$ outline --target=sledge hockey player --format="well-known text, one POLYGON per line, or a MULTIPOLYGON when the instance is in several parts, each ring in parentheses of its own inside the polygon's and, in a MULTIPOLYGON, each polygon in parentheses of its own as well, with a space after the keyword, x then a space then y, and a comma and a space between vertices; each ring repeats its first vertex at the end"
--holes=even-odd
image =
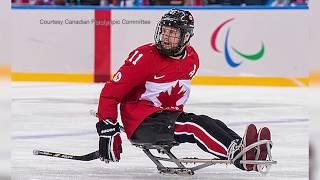
POLYGON ((116 162, 120 160, 120 153, 122 153, 119 122, 117 122, 118 116, 117 105, 120 104, 120 111, 124 129, 127 135, 128 139, 133 140, 142 137, 147 138, 153 134, 160 134, 159 137, 168 135, 172 135, 177 143, 195 143, 203 150, 221 159, 226 159, 231 160, 235 166, 243 170, 250 171, 257 170, 256 165, 250 164, 240 164, 240 160, 265 160, 267 157, 267 146, 263 144, 246 152, 240 158, 234 159, 244 148, 260 140, 270 140, 271 136, 268 127, 263 127, 257 132, 257 127, 253 124, 248 125, 242 138, 221 121, 207 116, 184 112, 183 108, 187 101, 190 93, 191 81, 199 67, 199 58, 196 52, 189 42, 193 35, 194 21, 192 14, 188 11, 176 9, 173 9, 163 15, 156 27, 154 38, 155 42, 140 46, 131 52, 123 64, 113 77, 113 79, 107 82, 101 92, 98 107, 97 117, 100 119, 96 126, 97 132, 99 135, 99 151, 101 160, 107 162, 116 162), (150 127, 148 130, 144 127, 150 127))

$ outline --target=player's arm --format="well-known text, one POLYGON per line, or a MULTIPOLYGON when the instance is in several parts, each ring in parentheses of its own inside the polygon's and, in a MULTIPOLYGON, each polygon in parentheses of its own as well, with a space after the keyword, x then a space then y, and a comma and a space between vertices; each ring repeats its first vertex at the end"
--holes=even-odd
POLYGON ((113 79, 107 82, 101 92, 98 107, 98 114, 99 121, 96 125, 97 132, 99 135, 99 151, 101 160, 107 162, 112 161, 116 161, 120 160, 120 154, 122 152, 119 123, 117 121, 117 105, 121 102, 123 97, 127 95, 134 87, 144 82, 151 74, 153 70, 149 67, 153 67, 153 61, 138 50, 132 52, 126 60, 124 65, 120 68, 114 76, 113 79))

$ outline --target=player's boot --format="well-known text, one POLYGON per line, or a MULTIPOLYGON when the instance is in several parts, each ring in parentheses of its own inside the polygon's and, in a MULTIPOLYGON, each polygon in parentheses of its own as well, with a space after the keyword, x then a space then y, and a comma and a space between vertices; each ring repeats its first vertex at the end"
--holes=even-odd
POLYGON ((244 170, 251 171, 253 170, 254 166, 253 164, 240 164, 241 159, 242 160, 255 160, 256 154, 256 148, 253 148, 245 153, 241 156, 240 155, 244 148, 252 144, 257 142, 258 135, 256 126, 253 124, 249 124, 246 129, 242 140, 237 139, 231 142, 231 143, 228 149, 228 159, 232 160, 233 164, 240 169, 244 170))
MULTIPOLYGON (((267 148, 266 144, 264 144, 259 146, 258 145, 257 150, 255 160, 266 160, 268 154, 267 149, 267 148)), ((269 128, 265 127, 264 127, 260 129, 259 128, 258 137, 258 141, 263 140, 271 140, 271 134, 269 128)), ((254 167, 254 170, 258 171, 256 164, 254 167)))
MULTIPOLYGON (((244 148, 252 144, 257 142, 258 138, 258 135, 256 126, 253 124, 251 124, 247 126, 243 139, 243 144, 244 148)), ((256 148, 252 148, 252 149, 243 154, 242 160, 255 160, 256 156, 256 148)), ((248 171, 252 171, 254 167, 254 165, 252 164, 243 164, 244 169, 248 171)))

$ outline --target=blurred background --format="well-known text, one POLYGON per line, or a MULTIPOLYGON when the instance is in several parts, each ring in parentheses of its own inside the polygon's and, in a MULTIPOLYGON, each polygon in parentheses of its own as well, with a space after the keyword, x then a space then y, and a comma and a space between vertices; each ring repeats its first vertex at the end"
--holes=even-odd
POLYGON ((34 5, 84 5, 117 6, 149 6, 147 5, 154 6, 160 6, 158 5, 165 6, 216 6, 231 5, 240 6, 253 5, 274 6, 286 6, 307 5, 309 0, 13 0, 11 1, 13 4, 34 5))
POLYGON ((10 139, 11 127, 11 96, 10 94, 11 78, 10 74, 11 72, 10 43, 10 37, 7 35, 10 31, 10 22, 8 19, 9 14, 11 5, 10 2, 0 2, 0 8, 1 13, 0 20, 2 26, 7 28, 0 28, 0 116, 1 114, 0 121, 0 140, 1 144, 0 149, 0 178, 5 180, 10 179, 11 163, 11 143, 10 139))
POLYGON ((308 90, 310 98, 306 98, 303 104, 310 115, 309 179, 319 179, 318 168, 320 164, 319 152, 320 143, 316 138, 320 135, 319 130, 320 108, 320 62, 318 58, 320 35, 320 26, 317 22, 320 15, 320 2, 315 0, 311 1, 305 0, 11 0, 11 2, 1 2, 1 12, 0 83, 0 108, 1 120, 0 141, 9 146, 0 146, 0 179, 9 178, 10 170, 10 127, 15 120, 11 118, 11 95, 11 84, 28 83, 69 83, 98 84, 106 82, 115 72, 129 53, 136 47, 149 42, 153 42, 153 35, 155 26, 162 14, 172 7, 187 9, 191 11, 195 19, 195 35, 191 42, 198 52, 201 60, 201 68, 193 81, 193 85, 266 87, 299 88, 308 90), (235 68, 226 59, 226 54, 229 49, 233 62, 240 63, 235 68))

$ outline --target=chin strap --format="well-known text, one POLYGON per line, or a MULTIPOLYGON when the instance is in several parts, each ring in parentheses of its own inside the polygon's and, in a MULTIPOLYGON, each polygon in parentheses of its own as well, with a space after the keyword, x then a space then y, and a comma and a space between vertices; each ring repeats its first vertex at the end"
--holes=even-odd
POLYGON ((172 57, 170 58, 177 59, 181 59, 185 58, 185 57, 187 53, 186 48, 184 48, 182 52, 174 55, 169 57, 172 57))

